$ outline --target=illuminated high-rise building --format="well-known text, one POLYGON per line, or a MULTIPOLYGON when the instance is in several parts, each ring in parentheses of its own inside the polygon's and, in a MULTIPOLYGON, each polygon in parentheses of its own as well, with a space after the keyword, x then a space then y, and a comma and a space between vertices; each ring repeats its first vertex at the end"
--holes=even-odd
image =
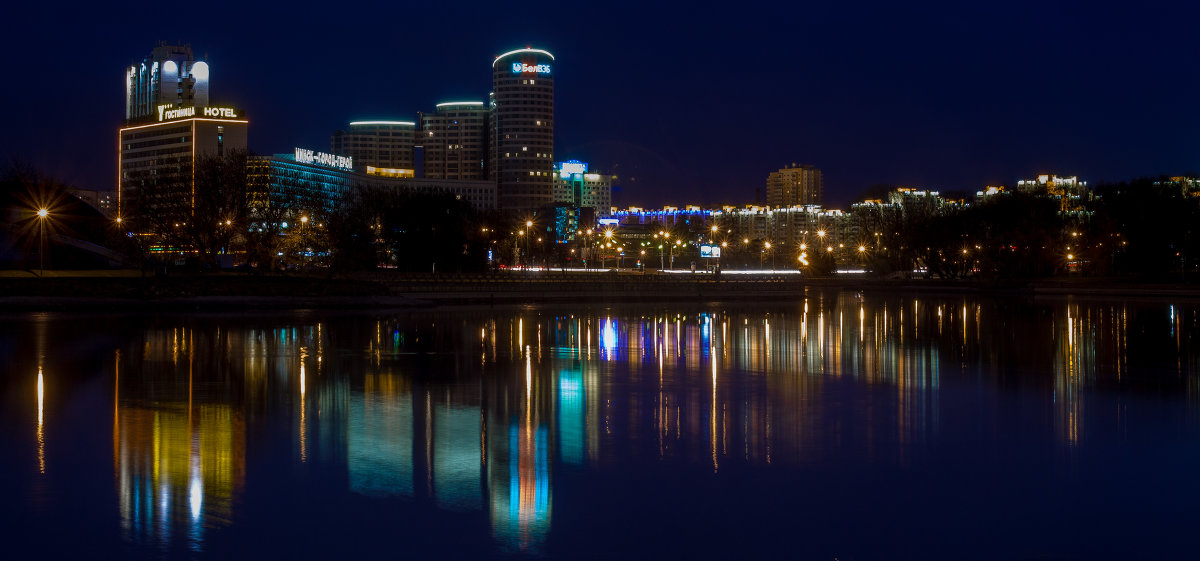
POLYGON ((352 157, 357 165, 384 169, 390 175, 400 177, 413 177, 415 168, 413 150, 416 121, 369 120, 349 122, 349 130, 336 130, 331 137, 331 153, 352 157))
POLYGON ((813 165, 793 165, 771 173, 767 180, 767 205, 774 207, 788 207, 802 205, 821 205, 823 201, 823 189, 822 172, 813 165))
POLYGON ((554 195, 554 202, 569 205, 576 209, 593 208, 596 217, 606 217, 611 213, 612 195, 612 187, 615 176, 588 172, 588 164, 577 160, 571 160, 566 162, 559 162, 555 167, 556 173, 554 195))
POLYGON ((414 145, 421 148, 424 177, 438 179, 487 180, 486 162, 487 158, 487 124, 488 110, 482 101, 458 101, 438 103, 433 113, 420 113, 420 125, 414 145))
MULTIPOLYGON (((247 149, 247 121, 239 107, 210 105, 208 64, 193 60, 191 46, 160 43, 144 61, 126 68, 127 87, 126 118, 118 133, 117 217, 123 219, 132 206, 130 196, 137 196, 138 210, 143 216, 159 217, 163 208, 184 202, 193 208, 195 203, 195 161, 209 157, 222 156, 247 149)), ((137 228, 147 227, 144 221, 137 228)))
POLYGON ((194 60, 190 45, 169 45, 165 42, 161 42, 152 50, 151 55, 126 68, 126 105, 125 120, 130 121, 157 115, 161 106, 187 107, 192 106, 207 106, 209 102, 209 68, 207 63, 194 60))
POLYGON ((498 205, 501 210, 518 211, 535 210, 554 203, 553 193, 555 181, 554 163, 554 74, 555 58, 550 52, 540 49, 526 48, 507 52, 497 57, 493 63, 493 88, 490 98, 490 136, 491 142, 489 176, 498 184, 498 205))

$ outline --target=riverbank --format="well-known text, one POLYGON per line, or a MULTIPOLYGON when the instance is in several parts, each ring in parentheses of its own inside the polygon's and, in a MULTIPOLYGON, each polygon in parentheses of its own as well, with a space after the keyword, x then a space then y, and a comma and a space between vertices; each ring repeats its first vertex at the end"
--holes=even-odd
POLYGON ((771 302, 803 298, 812 290, 852 290, 858 292, 932 294, 963 293, 1035 297, 1158 298, 1200 300, 1200 285, 1145 283, 1116 279, 1052 279, 1023 283, 994 283, 942 280, 883 280, 864 277, 809 278, 798 275, 673 274, 560 271, 498 272, 483 274, 439 274, 386 271, 331 276, 324 274, 254 275, 227 273, 159 276, 144 276, 135 271, 50 271, 44 278, 21 271, 0 272, 0 310, 166 310, 299 309, 377 309, 419 307, 449 304, 613 303, 667 301, 771 302))

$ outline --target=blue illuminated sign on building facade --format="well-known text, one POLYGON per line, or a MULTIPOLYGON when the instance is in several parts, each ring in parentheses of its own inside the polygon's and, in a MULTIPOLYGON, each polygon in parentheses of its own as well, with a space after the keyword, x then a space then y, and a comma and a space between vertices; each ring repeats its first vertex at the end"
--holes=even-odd
POLYGON ((551 66, 548 64, 543 64, 531 65, 514 61, 511 66, 513 74, 529 73, 546 74, 551 74, 551 66))

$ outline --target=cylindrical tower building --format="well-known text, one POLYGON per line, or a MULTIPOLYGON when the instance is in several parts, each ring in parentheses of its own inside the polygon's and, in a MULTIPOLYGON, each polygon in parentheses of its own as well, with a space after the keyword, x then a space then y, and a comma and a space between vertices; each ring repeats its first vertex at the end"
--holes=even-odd
POLYGON ((526 211, 553 204, 554 172, 554 56, 546 50, 528 48, 506 52, 493 61, 493 89, 490 99, 490 122, 491 142, 489 176, 497 182, 498 207, 503 210, 526 211))

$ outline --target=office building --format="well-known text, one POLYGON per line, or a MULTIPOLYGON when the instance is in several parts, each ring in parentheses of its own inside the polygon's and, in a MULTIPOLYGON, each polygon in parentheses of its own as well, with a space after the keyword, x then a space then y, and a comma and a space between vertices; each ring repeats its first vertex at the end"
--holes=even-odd
POLYGON ((106 216, 112 216, 116 207, 116 197, 114 191, 106 191, 71 188, 67 192, 99 211, 106 216))
POLYGON ((767 180, 767 205, 774 207, 790 207, 800 205, 823 205, 823 195, 822 172, 814 166, 793 164, 788 166, 770 174, 767 180))
POLYGON ((249 181, 252 205, 283 207, 297 215, 313 212, 329 212, 354 188, 361 187, 403 190, 427 194, 446 193, 464 201, 477 210, 492 210, 496 208, 496 184, 486 180, 455 180, 394 175, 389 173, 372 173, 374 167, 361 165, 351 157, 320 152, 296 147, 293 153, 254 157, 249 164, 249 181))
POLYGON ((414 144, 422 161, 422 177, 432 179, 465 180, 486 180, 487 144, 487 125, 488 110, 482 101, 458 101, 438 103, 434 112, 418 114, 420 125, 414 144))
POLYGON ((201 107, 209 105, 209 69, 207 63, 194 60, 190 45, 170 45, 161 41, 142 62, 130 65, 126 70, 126 103, 125 120, 131 121, 154 116, 165 106, 183 107, 196 106, 201 107))
POLYGON ((335 131, 331 138, 331 153, 350 156, 358 165, 381 169, 396 177, 411 177, 415 176, 414 153, 414 136, 416 132, 416 121, 368 120, 350 122, 348 129, 335 131))
POLYGON ((490 98, 490 134, 489 177, 497 182, 499 208, 508 211, 526 211, 535 210, 552 204, 555 179, 554 163, 554 56, 546 50, 527 48, 506 52, 493 60, 492 79, 493 88, 490 98))
POLYGON ((612 187, 615 176, 588 172, 588 164, 577 160, 572 160, 555 164, 554 203, 568 205, 576 209, 592 209, 596 217, 608 217, 611 211, 612 195, 612 187))

